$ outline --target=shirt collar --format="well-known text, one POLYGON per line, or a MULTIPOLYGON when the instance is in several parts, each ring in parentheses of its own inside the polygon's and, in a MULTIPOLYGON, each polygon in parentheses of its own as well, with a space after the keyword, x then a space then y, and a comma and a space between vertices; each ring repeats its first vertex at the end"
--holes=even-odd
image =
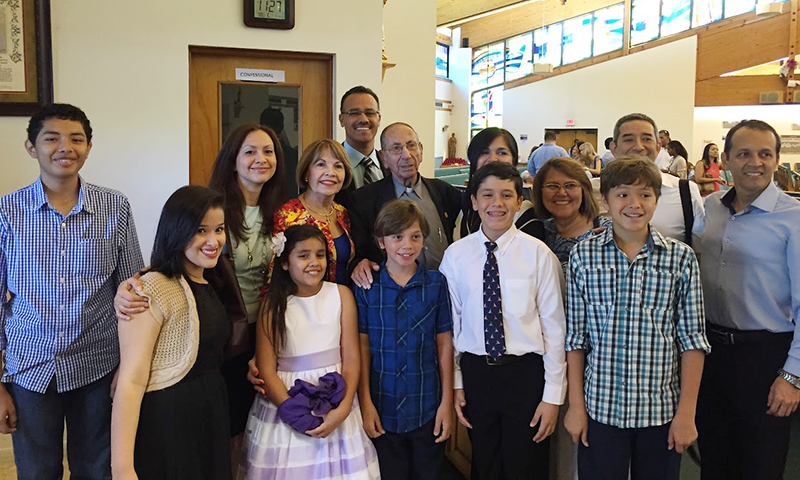
MULTIPOLYGON (((80 175, 78 176, 79 184, 79 195, 78 200, 72 211, 78 212, 84 210, 88 213, 93 213, 94 209, 91 201, 92 199, 88 189, 84 188, 86 184, 80 175)), ((34 199, 35 201, 32 206, 34 210, 37 210, 48 204, 47 197, 40 177, 39 176, 33 186, 34 192, 34 199)))
MULTIPOLYGON (((407 187, 400 183, 395 179, 392 174, 392 180, 395 187, 396 197, 398 198, 405 192, 407 187)), ((417 174, 417 179, 414 185, 411 187, 416 195, 421 198, 419 193, 420 183, 421 183, 420 178, 421 178, 419 174, 417 174)))
POLYGON ((347 141, 344 141, 343 144, 345 151, 346 151, 352 167, 359 165, 364 159, 366 157, 370 158, 376 166, 379 166, 377 155, 377 151, 373 148, 372 152, 366 156, 347 143, 347 141))
MULTIPOLYGON (((495 242, 497 245, 496 251, 503 255, 505 252, 516 237, 518 230, 516 226, 512 224, 510 228, 499 237, 495 242)), ((478 238, 485 253, 485 242, 491 242, 485 235, 481 227, 478 231, 478 238)))
MULTIPOLYGON (((778 202, 780 191, 777 186, 775 186, 773 182, 770 182, 765 189, 743 212, 749 211, 751 207, 757 208, 765 212, 773 212, 778 202)), ((733 202, 736 196, 736 188, 734 185, 721 199, 721 203, 727 207, 732 213, 736 213, 733 207, 733 202)))
POLYGON ((380 265, 380 283, 385 287, 401 290, 405 288, 413 287, 422 284, 427 268, 420 266, 418 260, 415 260, 417 267, 416 271, 406 284, 405 286, 401 287, 390 276, 386 267, 386 261, 384 260, 380 265))
MULTIPOLYGON (((663 248, 667 248, 667 241, 660 232, 650 226, 648 239, 645 246, 648 252, 652 252, 656 247, 663 248)), ((605 231, 598 235, 598 240, 601 245, 607 245, 610 243, 614 243, 613 230, 613 223, 607 227, 605 231)))

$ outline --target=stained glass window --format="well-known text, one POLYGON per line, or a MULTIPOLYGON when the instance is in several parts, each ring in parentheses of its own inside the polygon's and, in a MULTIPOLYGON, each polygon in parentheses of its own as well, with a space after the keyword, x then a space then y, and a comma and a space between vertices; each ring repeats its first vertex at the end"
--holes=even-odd
POLYGON ((506 41, 506 81, 510 81, 532 73, 533 54, 532 43, 532 33, 528 32, 511 38, 506 41))
POLYGON ((473 49, 473 54, 471 76, 471 86, 473 90, 487 86, 488 59, 487 61, 488 47, 473 49))
POLYGON ((437 43, 436 48, 436 76, 447 78, 449 77, 449 46, 442 44, 437 43))
POLYGON ((692 4, 692 0, 663 0, 661 13, 662 17, 661 30, 661 37, 663 37, 688 30, 690 26, 692 4))
POLYGON ((636 45, 656 39, 659 35, 660 5, 657 0, 633 0, 631 16, 631 45, 636 45))
POLYGON ((487 89, 472 93, 471 129, 481 129, 486 128, 487 122, 487 107, 488 91, 487 89))
POLYGON ((588 14, 570 19, 563 22, 563 64, 573 63, 591 57, 592 53, 592 14, 588 14))
POLYGON ((742 14, 755 10, 756 0, 725 0, 725 16, 726 18, 742 14))
POLYGON ((623 44, 624 12, 624 3, 596 11, 594 15, 594 28, 593 55, 598 55, 606 53, 622 48, 623 44))
POLYGON ((487 85, 495 85, 503 83, 504 79, 504 42, 502 41, 488 46, 487 57, 487 85))
POLYGON ((543 63, 549 63, 554 67, 561 66, 561 60, 562 24, 558 23, 534 30, 534 44, 533 61, 538 64, 543 63))
POLYGON ((692 21, 692 28, 703 26, 721 19, 722 17, 723 0, 694 0, 694 9, 692 21))
POLYGON ((487 109, 488 113, 487 120, 487 127, 495 127, 502 128, 503 95, 503 85, 488 89, 487 102, 487 109))

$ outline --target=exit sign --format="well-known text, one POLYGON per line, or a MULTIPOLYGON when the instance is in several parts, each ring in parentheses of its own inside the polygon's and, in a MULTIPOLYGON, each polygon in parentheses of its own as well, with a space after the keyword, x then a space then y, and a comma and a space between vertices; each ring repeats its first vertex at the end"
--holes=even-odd
POLYGON ((574 119, 568 119, 566 122, 566 126, 574 126, 575 124, 575 123, 574 119))

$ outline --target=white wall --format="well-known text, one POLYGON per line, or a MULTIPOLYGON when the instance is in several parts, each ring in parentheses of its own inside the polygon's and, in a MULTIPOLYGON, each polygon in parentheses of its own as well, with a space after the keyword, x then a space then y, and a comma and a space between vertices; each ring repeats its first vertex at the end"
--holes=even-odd
POLYGON ((599 153, 604 151, 603 140, 612 135, 616 120, 626 114, 636 112, 645 113, 655 120, 659 128, 669 130, 673 139, 678 140, 688 147, 693 144, 693 122, 697 39, 693 36, 682 40, 515 88, 505 90, 503 100, 503 126, 513 134, 519 143, 520 152, 529 152, 532 147, 542 142, 545 128, 565 128, 567 119, 575 119, 575 128, 598 129, 599 153), (520 134, 529 134, 527 143, 520 142, 520 134))
MULTIPOLYGON (((701 158, 704 146, 710 142, 716 143, 722 151, 724 139, 729 130, 721 125, 724 120, 734 122, 746 119, 758 119, 766 122, 775 128, 779 135, 800 135, 800 130, 792 130, 792 124, 800 124, 800 105, 759 105, 755 106, 695 107, 694 126, 694 143, 690 150, 687 144, 693 163, 701 158)), ((795 162, 800 162, 800 154, 790 154, 783 152, 779 163, 789 163, 794 167, 795 162)))
MULTIPOLYGON (((381 90, 381 125, 384 127, 398 121, 407 123, 414 127, 424 147, 423 151, 424 155, 420 170, 423 176, 433 177, 435 141, 434 128, 436 2, 428 0, 390 0, 384 7, 383 18, 388 61, 397 65, 386 71, 381 90)), ((372 0, 378 4, 382 2, 372 0)))
MULTIPOLYGON (((216 0, 140 0, 129 2, 82 0, 52 1, 52 18, 55 101, 77 104, 86 111, 95 129, 94 147, 82 174, 87 181, 122 190, 131 199, 145 259, 149 255, 162 203, 174 189, 188 182, 188 45, 199 45, 335 53, 335 98, 338 106, 339 97, 352 86, 363 83, 381 93, 381 2, 373 0, 302 0, 296 2, 296 27, 289 31, 255 29, 244 26, 242 19, 242 3, 216 0)), ((32 182, 38 173, 37 165, 23 150, 27 118, 0 118, 0 143, 3 147, 0 195, 32 182)), ((417 98, 421 86, 415 84, 409 92, 390 88, 391 95, 402 94, 403 112, 427 112, 430 122, 418 122, 429 137, 433 121, 433 75, 435 6, 422 8, 426 21, 419 25, 420 8, 411 9, 405 25, 411 25, 418 38, 417 30, 430 32, 428 68, 422 78, 428 79, 430 100, 417 98)), ((396 0, 388 4, 402 13, 401 1, 396 0)), ((343 140, 343 132, 340 127, 336 134, 343 140)), ((413 0, 422 7, 425 1, 413 0)), ((403 72, 402 62, 396 69, 403 72)))
MULTIPOLYGON (((449 138, 453 132, 451 123, 452 115, 451 111, 437 110, 433 113, 435 118, 434 125, 435 146, 434 151, 434 157, 447 158, 447 151, 449 138)), ((437 77, 435 81, 435 100, 445 100, 450 101, 452 96, 451 94, 452 82, 446 79, 442 79, 437 77)))

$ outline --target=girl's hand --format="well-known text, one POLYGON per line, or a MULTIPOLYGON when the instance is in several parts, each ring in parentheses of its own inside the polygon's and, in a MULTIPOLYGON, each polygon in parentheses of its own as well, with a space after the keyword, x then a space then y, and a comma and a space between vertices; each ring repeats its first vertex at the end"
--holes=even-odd
POLYGON ((374 405, 370 401, 369 404, 362 404, 360 406, 364 430, 370 438, 376 438, 385 433, 385 431, 382 426, 378 413, 374 405))
POLYGON ((328 436, 346 419, 350 412, 350 410, 345 408, 341 404, 340 406, 332 410, 327 414, 323 416, 324 421, 320 426, 315 429, 304 432, 310 436, 317 438, 325 438, 328 436))
POLYGON ((265 382, 257 376, 259 373, 256 364, 255 358, 251 358, 248 362, 247 380, 253 385, 253 389, 260 395, 266 395, 266 391, 263 386, 265 382))
POLYGON ((441 443, 447 441, 450 437, 452 426, 452 412, 453 408, 452 403, 446 402, 448 403, 442 402, 437 410, 434 423, 434 429, 433 433, 436 438, 435 443, 441 443))

